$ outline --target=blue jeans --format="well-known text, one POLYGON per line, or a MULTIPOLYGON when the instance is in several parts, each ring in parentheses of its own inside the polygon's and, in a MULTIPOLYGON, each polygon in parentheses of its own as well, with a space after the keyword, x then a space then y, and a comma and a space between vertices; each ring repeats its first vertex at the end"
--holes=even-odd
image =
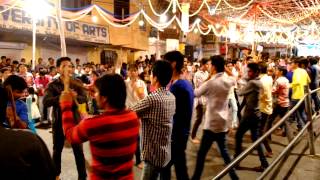
MULTIPOLYGON (((143 169, 142 173, 141 180, 157 180, 163 173, 164 168, 158 167, 157 167, 153 165, 147 161, 146 162, 145 160, 143 169)), ((162 177, 161 179, 163 179, 162 177)))
MULTIPOLYGON (((229 155, 226 143, 227 143, 226 134, 226 132, 216 133, 213 132, 209 130, 205 130, 204 129, 203 134, 201 141, 200 148, 198 152, 197 158, 196 167, 192 180, 200 180, 201 176, 204 166, 206 156, 213 142, 216 141, 218 145, 222 158, 223 158, 226 165, 230 163, 231 159, 229 155)), ((234 170, 231 170, 229 174, 230 174, 231 179, 235 180, 239 179, 234 170)))
MULTIPOLYGON (((296 112, 297 113, 294 113, 295 118, 294 118, 297 122, 297 126, 299 130, 305 125, 307 120, 304 107, 304 101, 298 108, 296 112)), ((292 99, 291 102, 291 107, 290 109, 295 106, 298 102, 299 100, 292 99)))

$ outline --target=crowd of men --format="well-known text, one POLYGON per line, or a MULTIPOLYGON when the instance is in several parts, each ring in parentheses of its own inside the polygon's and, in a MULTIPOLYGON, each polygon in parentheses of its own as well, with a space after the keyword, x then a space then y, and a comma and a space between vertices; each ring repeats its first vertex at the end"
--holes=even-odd
MULTIPOLYGON (((4 173, 5 179, 59 179, 61 172, 61 156, 66 138, 71 144, 76 162, 79 179, 87 179, 87 174, 82 144, 89 140, 92 157, 90 179, 133 179, 133 159, 136 166, 142 169, 142 180, 166 179, 171 179, 171 170, 173 165, 177 180, 200 179, 204 168, 206 156, 213 142, 217 143, 221 155, 226 165, 241 153, 244 134, 250 131, 252 141, 256 140, 273 125, 276 119, 285 115, 290 107, 294 106, 304 95, 306 86, 313 90, 319 87, 319 57, 296 57, 285 59, 258 61, 249 56, 243 59, 226 60, 217 54, 209 59, 204 58, 196 62, 188 61, 179 51, 171 51, 162 56, 162 60, 155 60, 155 56, 142 58, 131 64, 123 63, 118 73, 114 66, 89 63, 80 65, 80 60, 76 59, 74 64, 69 57, 62 57, 56 60, 50 57, 46 63, 40 57, 33 71, 23 58, 20 62, 2 56, 0 64, 1 78, 0 129, 0 147, 0 158, 2 162, 0 166, 4 173), (188 174, 186 150, 189 139, 192 143, 200 144, 194 174, 188 174), (46 146, 40 137, 36 135, 36 128, 52 127, 53 153, 51 157, 46 146), (230 156, 227 145, 228 131, 235 131, 235 155, 230 156), (201 140, 197 139, 198 129, 203 121, 203 131, 201 140), (26 129, 32 131, 14 131, 10 129, 26 129)), ((298 110, 282 127, 281 134, 292 138, 290 123, 296 123, 299 131, 307 121, 303 104, 301 104, 298 110)), ((262 173, 269 165, 266 157, 272 157, 271 137, 257 147, 258 154, 261 165, 254 169, 262 173)), ((315 112, 319 112, 320 104, 318 95, 313 93, 312 98, 315 112)), ((239 165, 229 172, 231 180, 239 179, 235 169, 242 169, 239 165)))

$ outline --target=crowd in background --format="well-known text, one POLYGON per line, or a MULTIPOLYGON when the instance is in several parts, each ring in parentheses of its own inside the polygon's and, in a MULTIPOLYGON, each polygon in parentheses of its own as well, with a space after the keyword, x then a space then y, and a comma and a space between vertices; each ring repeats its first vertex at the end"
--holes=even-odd
MULTIPOLYGON (((181 180, 201 178, 206 156, 213 142, 217 142, 220 153, 226 165, 232 160, 226 145, 229 130, 233 131, 236 139, 234 158, 242 153, 242 140, 246 132, 250 131, 252 141, 256 140, 271 127, 274 122, 304 97, 306 85, 312 90, 319 88, 319 57, 302 57, 256 60, 249 56, 242 59, 225 59, 221 56, 214 56, 209 59, 190 61, 177 51, 165 53, 161 60, 156 60, 154 55, 142 57, 130 64, 125 63, 117 70, 115 66, 90 63, 81 64, 79 59, 72 60, 67 57, 56 59, 50 58, 46 61, 39 57, 34 69, 23 58, 18 62, 2 55, 0 65, 2 90, 4 97, 1 101, 8 102, 1 108, 1 125, 6 128, 30 129, 36 135, 37 128, 52 127, 53 139, 53 152, 52 161, 40 137, 23 134, 19 135, 21 141, 21 136, 28 136, 27 141, 34 141, 42 148, 39 155, 49 162, 40 164, 45 170, 41 177, 59 177, 61 170, 61 155, 65 138, 71 142, 76 162, 79 179, 87 179, 85 160, 81 144, 90 140, 93 159, 90 179, 132 179, 132 160, 134 156, 136 166, 143 169, 142 179, 171 179, 171 167, 175 166, 176 177, 181 180), (190 177, 187 170, 186 149, 189 139, 192 143, 200 144, 194 174, 190 177), (203 124, 203 133, 200 141, 196 135, 201 124, 203 124), (66 75, 67 70, 72 80, 66 75), (66 83, 71 85, 66 89, 66 83), (53 168, 55 172, 48 172, 53 168)), ((295 135, 295 131, 301 129, 307 121, 304 105, 302 103, 297 112, 284 123, 278 133, 291 139, 295 135), (292 124, 296 124, 296 128, 292 128, 292 124)), ((273 155, 270 143, 271 137, 256 148, 262 165, 254 169, 263 172, 269 165, 267 159, 273 155)), ((312 95, 313 111, 319 113, 320 101, 317 94, 312 95)), ((235 171, 242 168, 238 166, 230 172, 231 179, 239 179, 235 171)), ((8 136, 19 136, 10 132, 6 129, 8 136)), ((31 157, 37 157, 36 153, 31 157)))

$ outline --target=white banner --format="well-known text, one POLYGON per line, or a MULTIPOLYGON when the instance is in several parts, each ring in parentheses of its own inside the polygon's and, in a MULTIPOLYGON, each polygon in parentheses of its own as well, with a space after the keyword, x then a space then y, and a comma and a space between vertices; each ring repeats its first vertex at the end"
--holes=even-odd
MULTIPOLYGON (((76 22, 64 22, 65 32, 65 37, 67 38, 91 42, 107 44, 109 43, 109 35, 108 28, 104 26, 100 26, 93 24, 75 21, 76 22)), ((32 31, 32 21, 30 16, 24 11, 20 9, 11 9, 1 13, 0 16, 0 28, 7 29, 14 29, 32 31)), ((45 35, 54 35, 59 36, 59 32, 57 23, 55 17, 47 17, 42 20, 39 20, 37 24, 37 33, 45 35)), ((0 6, 0 11, 1 11, 7 8, 4 6, 0 6)))

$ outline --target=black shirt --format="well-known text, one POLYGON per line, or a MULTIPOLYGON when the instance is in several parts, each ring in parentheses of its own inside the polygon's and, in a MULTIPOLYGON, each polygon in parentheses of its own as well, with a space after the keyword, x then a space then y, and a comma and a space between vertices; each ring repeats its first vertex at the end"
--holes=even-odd
POLYGON ((27 180, 51 180, 55 179, 55 171, 53 163, 51 159, 50 154, 45 144, 42 139, 38 136, 28 131, 22 130, 16 130, 6 129, 0 126, 0 179, 7 180, 18 180, 22 179, 27 180))

